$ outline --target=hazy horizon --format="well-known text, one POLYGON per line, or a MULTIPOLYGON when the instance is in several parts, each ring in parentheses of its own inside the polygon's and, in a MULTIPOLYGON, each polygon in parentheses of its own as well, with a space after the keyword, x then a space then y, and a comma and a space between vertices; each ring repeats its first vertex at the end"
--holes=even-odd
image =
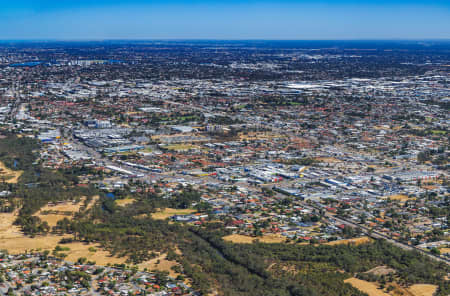
POLYGON ((311 42, 319 41, 338 42, 413 42, 450 42, 450 37, 448 38, 426 38, 418 39, 412 38, 378 39, 365 38, 351 39, 235 39, 229 38, 225 39, 209 38, 145 38, 137 39, 115 38, 77 38, 79 39, 73 38, 58 38, 36 39, 0 39, 0 42, 107 42, 111 41, 130 42, 152 42, 159 41, 168 42, 175 41, 173 42, 194 41, 241 41, 243 42, 248 41, 250 42, 255 41, 292 42, 300 41, 311 42))

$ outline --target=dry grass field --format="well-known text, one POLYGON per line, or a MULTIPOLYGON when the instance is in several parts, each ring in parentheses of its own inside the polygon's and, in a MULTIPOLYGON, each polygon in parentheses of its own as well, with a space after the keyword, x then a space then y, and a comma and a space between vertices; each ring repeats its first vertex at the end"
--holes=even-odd
POLYGON ((369 238, 364 236, 365 237, 354 238, 350 239, 346 239, 334 241, 332 241, 324 244, 327 245, 332 245, 349 244, 353 244, 358 245, 370 242, 372 240, 369 238))
POLYGON ((196 145, 182 144, 171 144, 173 145, 169 145, 165 146, 166 149, 174 151, 186 151, 192 149, 200 149, 200 147, 196 145))
POLYGON ((436 285, 424 284, 416 284, 406 289, 415 296, 433 296, 436 291, 438 287, 436 285))
POLYGON ((86 207, 86 210, 88 210, 92 208, 100 198, 100 196, 96 195, 95 195, 86 207))
POLYGON ((350 278, 344 281, 344 282, 350 284, 359 290, 369 295, 370 296, 391 296, 388 294, 383 292, 382 290, 378 289, 378 286, 374 283, 373 283, 355 278, 350 278))
MULTIPOLYGON (((57 222, 65 218, 72 219, 74 214, 80 211, 80 209, 84 204, 85 198, 83 197, 78 203, 74 203, 70 201, 54 205, 47 205, 41 208, 41 209, 35 216, 39 217, 42 221, 46 221, 51 227, 56 226, 57 222)), ((91 208, 95 203, 98 200, 99 196, 94 196, 90 203, 86 206, 86 210, 91 208)))
POLYGON ((160 220, 164 220, 172 216, 177 215, 182 215, 191 214, 196 212, 196 210, 192 209, 180 209, 166 208, 162 211, 158 211, 154 213, 152 213, 152 218, 155 219, 160 220))
POLYGON ((378 284, 362 280, 355 278, 351 278, 344 281, 350 284, 359 290, 366 293, 370 296, 424 296, 433 296, 436 291, 438 287, 436 285, 424 284, 416 284, 411 286, 407 288, 402 287, 395 283, 391 284, 394 288, 393 290, 387 293, 380 289, 378 289, 378 284))
POLYGON ((67 218, 70 220, 72 219, 72 215, 54 214, 38 214, 34 216, 38 216, 42 221, 46 221, 50 227, 53 227, 57 225, 57 222, 65 218, 67 218))
POLYGON ((336 158, 332 157, 318 157, 314 159, 321 162, 330 163, 338 163, 342 162, 342 161, 336 158))
POLYGON ((6 250, 12 254, 18 254, 33 250, 53 250, 54 248, 64 236, 49 235, 45 236, 37 236, 33 238, 24 236, 22 234, 15 236, 8 236, 0 238, 0 249, 6 250))
MULTIPOLYGON (((33 250, 45 250, 52 251, 59 243, 62 238, 70 238, 70 235, 61 236, 55 235, 37 236, 33 238, 23 235, 19 227, 12 225, 17 216, 12 213, 0 213, 0 250, 3 249, 12 254, 18 254, 33 250)), ((126 263, 127 257, 111 257, 108 251, 102 250, 98 244, 87 244, 79 242, 74 242, 61 245, 64 247, 69 247, 69 251, 61 252, 68 255, 65 260, 72 262, 76 262, 79 258, 84 257, 89 261, 95 261, 97 265, 118 264, 126 263), (94 247, 95 252, 92 251, 94 247)), ((169 268, 177 264, 176 262, 166 260, 166 254, 163 254, 157 258, 144 262, 138 265, 139 269, 143 269, 167 271, 173 276, 179 275, 169 268), (159 264, 156 263, 159 259, 159 264)))
POLYGON ((119 206, 125 207, 126 206, 133 203, 135 200, 136 199, 128 198, 126 199, 115 200, 115 203, 119 206))
POLYGON ((138 268, 142 271, 145 267, 148 270, 154 270, 165 271, 169 272, 169 276, 175 277, 179 275, 178 273, 174 272, 171 268, 179 263, 172 261, 168 261, 166 258, 166 254, 161 254, 161 255, 153 259, 138 264, 138 268))
POLYGON ((235 243, 246 244, 254 243, 255 240, 258 240, 263 243, 278 243, 285 242, 286 238, 282 236, 274 235, 265 235, 261 237, 253 237, 244 235, 236 234, 232 234, 224 237, 222 238, 226 241, 227 241, 235 243))
POLYGON ((72 202, 68 202, 64 204, 59 204, 55 206, 44 206, 35 216, 39 217, 42 221, 46 221, 51 227, 56 226, 57 222, 65 218, 71 219, 74 213, 78 212, 80 205, 81 207, 81 202, 77 204, 73 204, 72 202))
POLYGON ((450 253, 450 248, 441 248, 439 249, 441 254, 445 254, 450 253))
POLYGON ((75 262, 80 258, 83 257, 90 261, 95 261, 99 265, 116 264, 120 264, 125 263, 127 257, 114 257, 110 256, 109 252, 102 250, 98 244, 88 244, 80 242, 75 242, 71 243, 68 243, 60 246, 67 247, 71 250, 69 251, 61 252, 67 254, 66 261, 75 262), (91 251, 91 250, 95 249, 95 252, 91 251))
POLYGON ((247 132, 245 133, 239 133, 239 135, 238 136, 240 141, 259 140, 269 140, 275 138, 282 138, 286 137, 278 133, 268 132, 247 132))
MULTIPOLYGON (((71 234, 62 236, 50 234, 43 236, 30 237, 23 235, 19 227, 12 224, 17 217, 16 213, 0 213, 0 249, 6 250, 12 254, 18 254, 33 250, 45 250, 52 251, 58 245, 62 238, 70 238, 71 234)), ((67 255, 66 260, 72 262, 76 262, 79 258, 83 257, 90 261, 95 261, 97 265, 118 264, 126 263, 127 257, 112 257, 109 252, 102 249, 99 244, 88 244, 80 242, 71 242, 61 246, 69 248, 69 250, 61 252, 67 255)), ((68 202, 55 205, 46 205, 36 214, 44 221, 48 222, 50 226, 55 226, 57 221, 66 217, 71 219, 74 213, 78 212, 84 204, 85 199, 83 197, 79 203, 68 202)), ((156 270, 167 271, 172 276, 176 277, 178 274, 174 272, 171 268, 179 263, 166 260, 166 254, 162 254, 156 258, 149 260, 138 265, 140 269, 156 270)), ((178 210, 169 208, 157 214, 162 218, 177 214, 183 214, 195 212, 194 210, 178 210)), ((90 209, 100 197, 95 196, 92 200, 85 208, 90 209)), ((129 199, 119 205, 128 204, 134 200, 129 199)), ((179 250, 175 251, 180 254, 179 250)))
MULTIPOLYGON (((55 235, 37 236, 33 238, 23 235, 23 234, 18 226, 13 225, 13 223, 17 217, 15 213, 0 213, 0 249, 5 249, 14 254, 26 252, 26 251, 39 249, 46 250, 53 250, 54 248, 63 237, 71 237, 69 236, 59 236, 55 235)), ((80 207, 83 205, 84 199, 81 199, 80 203, 74 204, 71 202, 64 203, 53 206, 45 205, 36 215, 51 226, 55 226, 58 220, 60 220, 66 217, 71 219, 74 213, 79 211, 80 207), (49 214, 43 214, 46 212, 52 212, 49 214)), ((98 198, 96 195, 87 207, 92 207, 92 206, 98 198)))
POLYGON ((80 208, 83 204, 84 198, 77 203, 74 203, 70 201, 65 202, 54 205, 45 205, 45 206, 41 208, 40 212, 52 211, 59 212, 69 212, 73 213, 78 212, 80 208))
POLYGON ((13 254, 17 254, 25 252, 33 249, 52 250, 58 243, 64 236, 56 236, 52 235, 42 236, 38 236, 33 238, 25 236, 21 232, 19 227, 13 225, 14 220, 18 217, 13 213, 0 213, 0 249, 8 250, 9 253, 13 254))
POLYGON ((437 188, 437 186, 435 185, 422 185, 421 188, 428 190, 433 190, 437 188))
POLYGON ((392 200, 405 201, 409 200, 408 196, 403 194, 395 194, 397 195, 392 195, 388 197, 392 200))
POLYGON ((364 273, 368 273, 376 275, 387 275, 391 273, 395 273, 396 271, 393 269, 386 266, 378 266, 364 273))
POLYGON ((5 166, 3 162, 0 162, 0 178, 5 180, 4 181, 7 183, 17 183, 19 179, 23 172, 24 171, 12 170, 10 169, 5 166))

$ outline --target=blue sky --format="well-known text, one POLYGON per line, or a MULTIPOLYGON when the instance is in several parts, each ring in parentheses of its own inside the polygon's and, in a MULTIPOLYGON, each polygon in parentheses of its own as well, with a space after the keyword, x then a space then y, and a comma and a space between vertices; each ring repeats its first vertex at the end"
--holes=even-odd
POLYGON ((412 0, 388 0, 359 1, 353 0, 339 1, 335 0, 303 1, 284 0, 274 1, 234 1, 194 0, 190 1, 160 0, 72 0, 20 0, 10 1, 0 0, 0 39, 84 39, 88 40, 101 39, 329 39, 450 39, 450 1, 430 0, 426 1, 412 0))

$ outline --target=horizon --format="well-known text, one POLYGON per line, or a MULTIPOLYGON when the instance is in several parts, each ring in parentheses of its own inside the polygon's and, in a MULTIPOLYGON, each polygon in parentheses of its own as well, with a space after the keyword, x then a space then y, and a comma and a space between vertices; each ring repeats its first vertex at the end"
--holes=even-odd
POLYGON ((0 42, 112 42, 116 41, 125 42, 156 42, 160 41, 165 42, 210 41, 229 41, 252 42, 324 42, 450 42, 450 38, 428 38, 418 39, 410 38, 382 39, 361 38, 355 39, 233 39, 229 38, 225 39, 203 38, 150 38, 134 39, 116 38, 100 39, 81 38, 77 39, 51 38, 46 39, 0 39, 0 42))

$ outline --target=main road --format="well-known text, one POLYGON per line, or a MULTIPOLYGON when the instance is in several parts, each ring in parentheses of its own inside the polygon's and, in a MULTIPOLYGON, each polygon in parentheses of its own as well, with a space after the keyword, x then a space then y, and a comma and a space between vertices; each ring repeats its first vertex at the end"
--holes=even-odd
MULTIPOLYGON (((450 265, 450 260, 445 258, 434 255, 414 246, 407 245, 391 238, 386 235, 376 231, 369 229, 366 227, 345 219, 336 217, 336 216, 329 212, 325 211, 325 216, 329 219, 333 219, 337 221, 342 224, 351 226, 355 228, 358 228, 372 238, 377 239, 384 239, 392 244, 405 250, 415 250, 428 257, 437 261, 450 265)), ((82 147, 86 150, 93 156, 96 161, 102 162, 106 165, 114 165, 114 162, 104 158, 100 153, 89 147, 88 147, 83 143, 72 137, 71 138, 72 142, 76 144, 80 149, 82 147)), ((171 172, 172 174, 167 174, 167 172, 164 174, 158 174, 152 173, 155 178, 157 174, 161 178, 167 177, 169 175, 173 178, 181 178, 183 179, 189 176, 181 174, 177 172, 171 172)), ((325 209, 307 203, 303 201, 298 201, 303 207, 311 209, 312 208, 321 211, 325 209)), ((277 197, 284 198, 284 196, 277 192, 277 197)), ((181 103, 170 101, 170 103, 179 104, 181 103)), ((252 186, 248 185, 248 187, 253 187, 252 189, 258 190, 252 186)), ((146 177, 140 179, 146 179, 147 175, 146 177)))
MULTIPOLYGON (((355 228, 359 228, 363 232, 370 237, 374 239, 384 239, 390 243, 396 246, 405 250, 411 251, 413 250, 417 251, 426 256, 437 261, 442 262, 450 266, 450 260, 434 255, 414 246, 412 246, 405 244, 393 239, 386 235, 376 231, 370 229, 366 227, 355 223, 346 219, 340 218, 342 217, 337 217, 333 214, 329 212, 325 211, 324 217, 335 220, 342 224, 350 226, 355 228)), ((319 210, 319 211, 324 209, 307 203, 301 200, 300 204, 306 208, 319 210)))

